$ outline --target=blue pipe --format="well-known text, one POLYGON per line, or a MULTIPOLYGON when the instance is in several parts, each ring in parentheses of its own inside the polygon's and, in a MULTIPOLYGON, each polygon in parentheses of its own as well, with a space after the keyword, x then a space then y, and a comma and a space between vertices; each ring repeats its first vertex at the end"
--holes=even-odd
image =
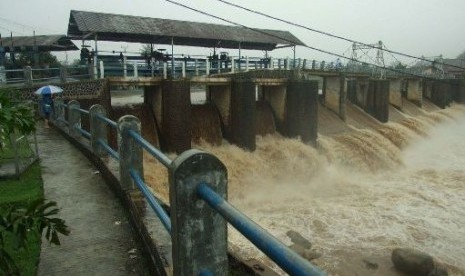
POLYGON ((149 204, 152 208, 161 221, 165 228, 171 236, 171 222, 169 217, 165 211, 155 198, 153 195, 149 190, 141 178, 138 172, 132 168, 130 170, 130 174, 133 179, 146 198, 149 204))
POLYGON ((165 155, 159 150, 152 145, 136 132, 133 130, 129 130, 129 135, 136 141, 154 157, 164 165, 165 167, 169 167, 172 161, 165 155))
POLYGON ((81 132, 82 136, 88 139, 92 138, 91 137, 91 134, 85 130, 79 127, 76 127, 77 130, 81 132))
POLYGON ((215 210, 241 233, 285 271, 291 275, 325 275, 327 274, 315 267, 299 255, 293 251, 261 227, 239 211, 215 192, 206 183, 201 183, 197 188, 197 195, 204 200, 215 210))
POLYGON ((89 114, 90 112, 87 110, 82 109, 72 105, 73 106, 68 107, 72 110, 76 110, 80 112, 81 113, 85 114, 89 114))
POLYGON ((119 153, 113 149, 101 138, 100 137, 97 141, 97 143, 101 146, 115 159, 119 161, 120 159, 119 153))
POLYGON ((97 114, 96 117, 110 126, 114 128, 117 128, 117 123, 110 119, 105 117, 100 114, 97 114))

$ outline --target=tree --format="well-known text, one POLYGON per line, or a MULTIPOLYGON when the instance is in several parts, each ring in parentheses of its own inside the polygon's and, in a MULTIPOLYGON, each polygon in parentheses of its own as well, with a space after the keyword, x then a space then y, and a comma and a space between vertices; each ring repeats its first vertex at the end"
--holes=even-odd
POLYGON ((56 56, 53 55, 49 52, 38 52, 38 63, 37 65, 34 57, 35 53, 31 51, 24 51, 19 53, 15 54, 15 60, 14 64, 10 59, 7 60, 5 68, 22 68, 25 66, 36 66, 54 68, 60 67, 61 65, 56 56))
POLYGON ((142 56, 151 56, 152 51, 152 47, 151 44, 143 44, 140 50, 141 57, 142 56))
POLYGON ((24 104, 19 104, 13 105, 11 102, 1 90, 0 93, 0 150, 11 133, 17 131, 22 134, 28 134, 35 130, 35 123, 34 114, 32 108, 24 104))
POLYGON ((4 215, 0 215, 0 272, 4 275, 21 275, 20 270, 13 259, 10 254, 5 248, 5 242, 7 238, 12 241, 13 250, 27 250, 27 244, 28 234, 32 231, 42 237, 45 229, 45 239, 52 244, 60 245, 58 234, 69 235, 70 232, 64 220, 52 216, 59 214, 59 210, 54 201, 46 202, 41 199, 31 203, 27 209, 15 206, 8 208, 4 215))

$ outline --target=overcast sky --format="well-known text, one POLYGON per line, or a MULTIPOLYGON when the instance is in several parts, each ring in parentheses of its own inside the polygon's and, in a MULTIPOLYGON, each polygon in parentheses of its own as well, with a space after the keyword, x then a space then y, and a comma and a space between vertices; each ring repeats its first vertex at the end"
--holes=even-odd
MULTIPOLYGON (((277 17, 316 29, 370 44, 381 40, 389 49, 417 56, 434 57, 442 54, 446 58, 454 58, 465 50, 465 40, 463 36, 465 27, 465 0, 459 0, 322 0, 228 0, 232 2, 277 17)), ((9 36, 12 31, 14 36, 31 35, 34 29, 37 34, 66 34, 70 10, 90 11, 181 20, 227 24, 219 20, 183 8, 163 0, 18 0, 12 1, 0 0, 0 32, 3 37, 9 36)), ((244 25, 252 27, 284 30, 288 30, 309 46, 340 54, 350 55, 351 44, 345 41, 329 38, 319 34, 278 22, 226 5, 215 0, 175 0, 177 1, 244 25)), ((99 49, 119 51, 123 49, 139 52, 140 45, 123 43, 109 44, 99 43, 99 49)), ((297 57, 330 60, 336 58, 302 47, 297 47, 297 57)), ((175 52, 189 54, 210 54, 212 49, 199 49, 176 47, 175 52)), ((268 53, 274 57, 293 57, 292 49, 282 49, 268 53)), ((241 55, 260 56, 261 52, 245 52, 241 55)), ((75 58, 79 54, 68 52, 70 57, 75 58)), ((237 55, 237 51, 229 49, 230 55, 237 55)), ((385 53, 387 61, 393 59, 385 53)), ((410 62, 404 58, 398 57, 401 61, 410 62)), ((168 48, 160 44, 159 48, 168 48)), ((80 46, 80 42, 76 41, 76 45, 80 46)))

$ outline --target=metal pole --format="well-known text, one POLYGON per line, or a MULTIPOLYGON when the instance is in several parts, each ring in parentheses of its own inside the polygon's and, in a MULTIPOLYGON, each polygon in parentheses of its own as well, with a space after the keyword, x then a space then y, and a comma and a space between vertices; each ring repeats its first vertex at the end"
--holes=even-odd
POLYGON ((36 38, 35 31, 33 31, 34 42, 33 49, 34 62, 34 66, 38 66, 39 64, 39 58, 37 44, 36 38))
POLYGON ((296 47, 294 44, 293 49, 294 54, 293 52, 294 55, 293 58, 293 66, 295 69, 296 65, 295 67, 296 63, 296 47))
POLYGON ((239 67, 238 68, 240 72, 241 68, 241 42, 239 42, 239 54, 238 52, 239 56, 239 67))
POLYGON ((96 34, 94 38, 95 43, 94 60, 94 79, 97 79, 98 77, 97 65, 98 53, 97 36, 96 34))
POLYGON ((175 71, 174 64, 175 60, 174 59, 174 38, 172 36, 172 60, 171 60, 172 62, 172 66, 171 71, 172 75, 172 79, 174 79, 175 75, 175 71))
MULTIPOLYGON (((284 244, 264 229, 242 213, 233 206, 220 194, 214 191, 210 186, 204 182, 196 186, 197 196, 204 200, 227 221, 250 241, 275 262, 285 271, 291 275, 327 275, 322 271, 314 266, 302 257, 290 249, 284 244)), ((200 179, 197 183, 201 181, 200 179)))

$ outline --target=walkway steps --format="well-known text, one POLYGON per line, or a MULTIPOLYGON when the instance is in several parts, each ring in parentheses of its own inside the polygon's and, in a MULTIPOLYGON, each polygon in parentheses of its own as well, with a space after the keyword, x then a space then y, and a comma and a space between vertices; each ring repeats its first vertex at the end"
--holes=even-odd
POLYGON ((65 220, 71 232, 69 236, 60 236, 61 246, 49 245, 47 241, 43 240, 38 276, 63 275, 109 275, 113 276, 122 275, 147 275, 136 243, 133 238, 132 228, 120 203, 108 187, 99 173, 87 159, 54 129, 42 129, 42 124, 38 124, 37 136, 44 183, 45 199, 56 201, 60 210, 59 217, 65 220))

